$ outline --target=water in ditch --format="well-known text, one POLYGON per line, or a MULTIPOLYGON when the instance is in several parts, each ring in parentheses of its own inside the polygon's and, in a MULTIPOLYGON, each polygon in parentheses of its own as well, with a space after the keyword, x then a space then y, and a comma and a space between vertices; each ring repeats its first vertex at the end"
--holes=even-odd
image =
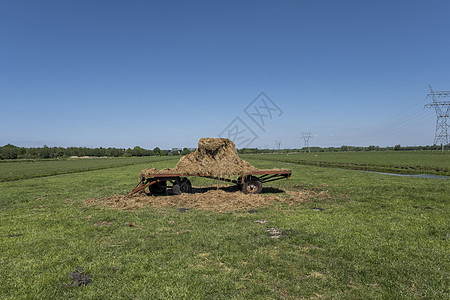
POLYGON ((394 176, 407 177, 425 178, 434 179, 450 179, 450 176, 446 176, 430 174, 404 174, 388 173, 384 172, 368 171, 357 170, 357 171, 362 172, 372 173, 379 174, 394 176))

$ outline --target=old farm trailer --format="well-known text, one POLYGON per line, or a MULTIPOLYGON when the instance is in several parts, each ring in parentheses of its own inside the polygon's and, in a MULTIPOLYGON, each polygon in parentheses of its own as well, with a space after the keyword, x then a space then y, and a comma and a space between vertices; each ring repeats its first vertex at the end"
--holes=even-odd
MULTIPOLYGON (((192 185, 186 174, 147 174, 146 176, 142 176, 140 181, 136 186, 127 196, 128 197, 138 192, 143 191, 149 194, 158 194, 165 193, 168 187, 175 194, 188 193, 192 192, 192 185), (168 181, 171 185, 168 186, 168 181)), ((286 178, 290 178, 292 171, 290 170, 259 170, 248 173, 235 175, 240 176, 235 180, 227 178, 202 175, 197 175, 198 177, 202 177, 235 183, 242 192, 246 194, 259 194, 262 190, 262 184, 265 183, 286 178)))

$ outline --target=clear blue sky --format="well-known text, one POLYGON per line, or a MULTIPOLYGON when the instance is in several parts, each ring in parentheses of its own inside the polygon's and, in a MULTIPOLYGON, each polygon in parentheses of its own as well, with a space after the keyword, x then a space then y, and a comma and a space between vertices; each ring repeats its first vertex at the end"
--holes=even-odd
POLYGON ((216 137, 238 116, 258 137, 250 146, 274 148, 278 140, 283 148, 302 147, 301 132, 313 131, 310 146, 372 145, 424 145, 433 144, 436 118, 433 109, 424 109, 429 83, 436 90, 450 90, 450 1, 169 1, 17 1, 0 1, 0 146, 9 143, 20 146, 43 146, 132 147, 136 145, 147 148, 195 147, 200 137, 216 137), (243 110, 263 91, 283 112, 266 121, 262 131, 243 110))

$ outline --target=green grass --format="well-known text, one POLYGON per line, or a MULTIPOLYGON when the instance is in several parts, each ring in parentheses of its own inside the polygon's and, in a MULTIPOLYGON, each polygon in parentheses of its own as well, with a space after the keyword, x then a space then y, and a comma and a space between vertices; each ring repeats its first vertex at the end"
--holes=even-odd
MULTIPOLYGON (((338 169, 296 165, 290 165, 293 171, 292 179, 267 184, 282 189, 327 191, 332 197, 293 205, 275 204, 250 215, 247 211, 223 213, 192 210, 182 213, 175 209, 157 209, 148 208, 132 211, 120 211, 83 205, 85 199, 126 193, 137 183, 139 171, 150 164, 144 163, 106 169, 0 183, 0 279, 0 299, 231 299, 297 299, 306 298, 345 299, 448 299, 450 295, 449 210, 449 180, 396 177, 338 169), (84 287, 70 286, 69 274, 82 266, 85 273, 92 275, 92 283, 84 287), (279 228, 285 236, 278 240, 269 238, 265 228, 279 228), (104 221, 113 223, 108 226, 93 226, 104 221), (262 219, 267 220, 266 225, 253 222, 262 219), (128 221, 139 226, 127 226, 128 221)), ((251 163, 260 168, 285 167, 276 162, 251 159, 251 163)), ((175 166, 176 160, 155 162, 150 165, 158 168, 175 166)), ((212 184, 216 181, 193 177, 194 184, 212 184)))
POLYGON ((12 160, 0 163, 0 181, 7 181, 30 178, 50 176, 69 173, 82 172, 92 170, 104 169, 136 164, 149 163, 156 161, 167 160, 178 160, 179 156, 175 158, 171 157, 162 158, 154 157, 131 157, 129 158, 107 158, 85 159, 72 159, 50 160, 12 160))
POLYGON ((283 162, 328 167, 353 169, 384 172, 388 172, 408 174, 427 174, 450 175, 450 152, 428 151, 382 151, 378 152, 327 152, 309 153, 277 154, 257 154, 243 155, 243 158, 256 158, 260 160, 280 161, 283 162))

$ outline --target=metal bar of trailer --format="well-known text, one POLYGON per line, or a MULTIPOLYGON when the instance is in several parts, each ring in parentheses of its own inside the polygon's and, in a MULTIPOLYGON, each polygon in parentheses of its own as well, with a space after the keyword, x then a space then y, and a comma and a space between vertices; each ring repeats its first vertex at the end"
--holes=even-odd
MULTIPOLYGON (((246 173, 239 173, 232 176, 242 176, 261 175, 273 175, 271 174, 284 175, 290 178, 292 171, 290 170, 260 170, 262 171, 257 171, 246 173)), ((151 174, 144 177, 152 177, 156 178, 161 177, 161 178, 166 177, 185 177, 196 176, 201 177, 212 178, 216 179, 220 177, 209 176, 199 175, 193 175, 178 173, 180 174, 151 174)))
MULTIPOLYGON (((260 179, 262 183, 270 182, 272 181, 284 179, 289 177, 288 174, 265 174, 265 177, 262 176, 258 178, 260 179)), ((237 180, 233 180, 231 179, 218 177, 208 176, 200 176, 206 178, 219 180, 227 182, 238 183, 237 180)))
POLYGON ((278 178, 275 178, 268 180, 262 182, 265 183, 269 182, 283 179, 285 177, 276 177, 278 178))
POLYGON ((130 196, 138 192, 143 190, 147 187, 148 187, 153 184, 157 182, 158 182, 158 180, 154 180, 147 184, 144 184, 143 181, 140 181, 136 187, 128 194, 127 195, 125 198, 130 196))
POLYGON ((262 180, 274 177, 281 176, 278 174, 265 174, 267 175, 260 176, 259 179, 262 180))
POLYGON ((270 178, 276 176, 281 176, 286 177, 282 174, 265 174, 259 177, 261 180, 267 179, 265 178, 270 178))
POLYGON ((182 174, 148 174, 150 175, 144 177, 149 178, 167 178, 167 177, 171 178, 182 177, 186 177, 190 175, 182 174))
POLYGON ((212 179, 228 182, 237 183, 237 180, 236 180, 225 178, 210 176, 199 176, 202 177, 212 179))
POLYGON ((263 169, 258 171, 248 173, 251 174, 283 174, 292 173, 292 171, 287 169, 280 170, 276 170, 268 169, 267 170, 263 169))
POLYGON ((289 178, 285 175, 279 174, 274 174, 274 175, 262 178, 262 180, 260 177, 260 179, 263 183, 272 181, 279 180, 286 178, 289 178))
POLYGON ((278 175, 280 174, 273 174, 271 175, 270 175, 263 177, 262 176, 259 178, 263 183, 268 181, 269 180, 273 178, 277 178, 281 179, 285 177, 283 176, 278 175))
POLYGON ((292 173, 292 171, 290 170, 264 170, 260 171, 257 171, 244 174, 236 174, 239 175, 269 175, 273 174, 286 175, 290 176, 292 173))

